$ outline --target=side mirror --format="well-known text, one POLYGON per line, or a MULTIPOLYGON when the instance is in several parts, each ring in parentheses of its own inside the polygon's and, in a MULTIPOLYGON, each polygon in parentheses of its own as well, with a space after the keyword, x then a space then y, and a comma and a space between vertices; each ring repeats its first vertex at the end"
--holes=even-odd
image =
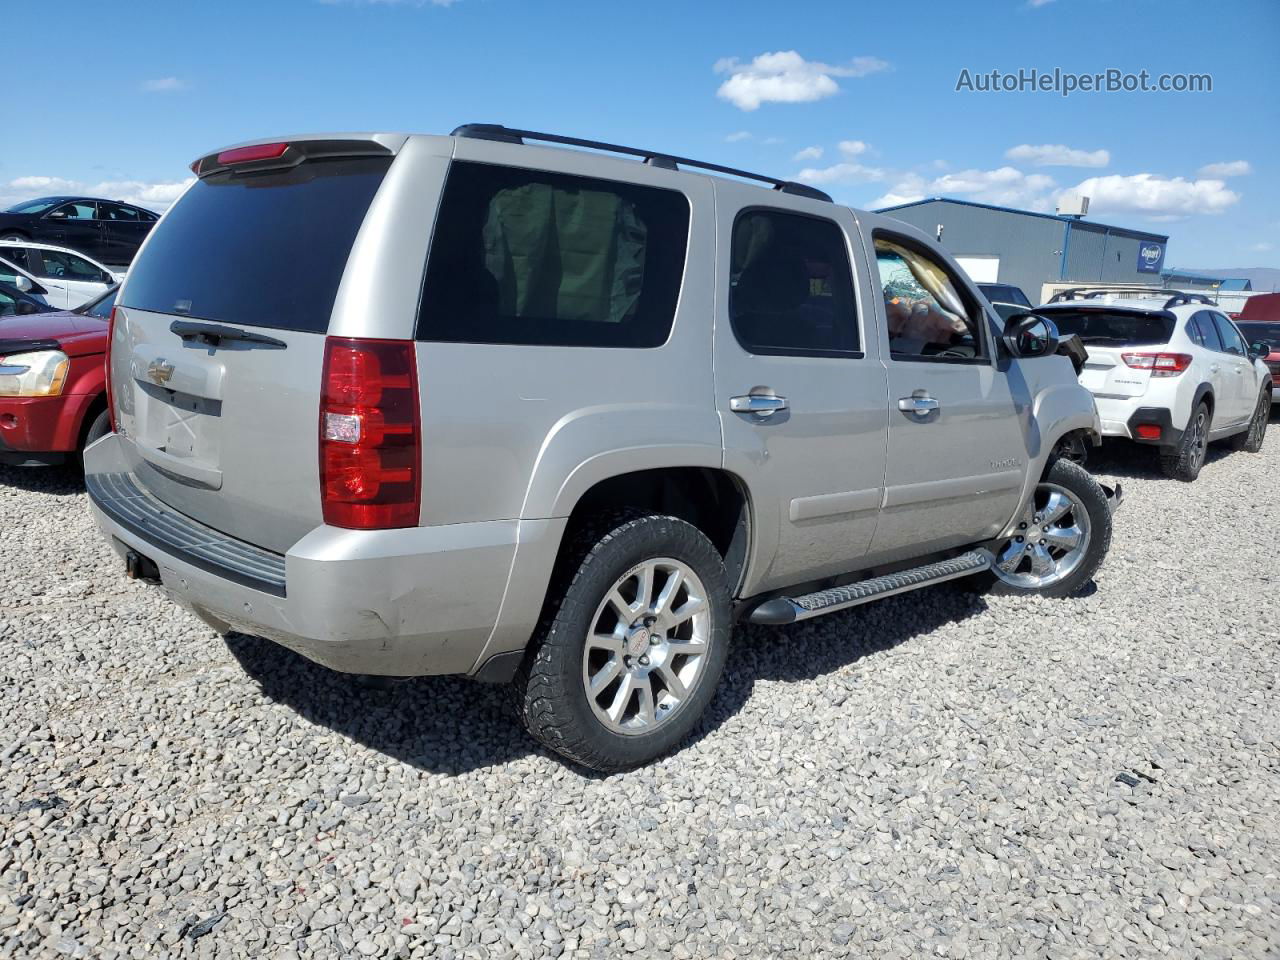
POLYGON ((1017 358, 1031 358, 1051 355, 1056 352, 1060 337, 1056 325, 1046 317, 1032 313, 1023 312, 1011 316, 1006 323, 1002 337, 1005 346, 1011 355, 1017 358))
POLYGON ((68 213, 64 210, 54 210, 47 214, 46 219, 65 219, 68 213))
POLYGON ((25 276, 19 275, 14 278, 13 284, 20 292, 29 293, 33 290, 33 284, 31 280, 25 276))
POLYGON ((15 309, 16 315, 23 316, 38 314, 41 310, 33 303, 24 300, 17 303, 15 309))
POLYGON ((1271 351, 1270 345, 1262 341, 1257 341, 1249 346, 1248 355, 1251 360, 1256 360, 1265 358, 1271 351))

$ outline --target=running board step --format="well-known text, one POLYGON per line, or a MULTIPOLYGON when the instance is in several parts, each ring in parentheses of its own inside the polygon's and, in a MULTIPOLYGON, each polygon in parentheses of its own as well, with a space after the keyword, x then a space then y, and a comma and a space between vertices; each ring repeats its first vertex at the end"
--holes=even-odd
POLYGON ((992 554, 985 549, 977 549, 956 557, 796 597, 775 597, 757 606, 747 618, 751 624, 784 625, 841 610, 882 598, 985 571, 992 566, 992 554))

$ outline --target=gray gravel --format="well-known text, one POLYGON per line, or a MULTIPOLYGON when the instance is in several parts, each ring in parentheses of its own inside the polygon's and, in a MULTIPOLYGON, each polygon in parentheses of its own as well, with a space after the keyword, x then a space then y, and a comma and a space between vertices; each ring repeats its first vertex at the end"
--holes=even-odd
POLYGON ((739 630, 722 690, 698 737, 676 756, 629 774, 594 779, 535 749, 505 715, 499 690, 452 679, 416 680, 383 691, 322 670, 260 639, 219 637, 146 586, 130 583, 89 522, 82 485, 66 473, 0 470, 0 516, 5 534, 0 635, 0 956, 5 957, 725 957, 1262 957, 1280 954, 1280 723, 1277 716, 1277 625, 1280 621, 1280 428, 1260 455, 1215 453, 1194 486, 1161 479, 1143 452, 1108 451, 1093 467, 1127 487, 1111 555, 1091 596, 1070 602, 985 598, 948 585, 786 630, 739 630))

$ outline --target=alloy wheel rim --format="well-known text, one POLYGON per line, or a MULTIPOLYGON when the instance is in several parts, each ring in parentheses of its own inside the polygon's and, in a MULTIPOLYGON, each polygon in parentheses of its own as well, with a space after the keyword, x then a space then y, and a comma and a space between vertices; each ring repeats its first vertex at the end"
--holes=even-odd
POLYGON ((1015 532, 997 552, 992 570, 999 579, 1011 585, 1026 589, 1038 589, 1054 585, 1070 576, 1082 563, 1091 539, 1091 526, 1087 510, 1078 496, 1063 486, 1049 483, 1041 483, 1019 521, 1015 532))
POLYGON ((1205 422, 1208 416, 1203 410, 1197 414, 1194 424, 1194 431, 1192 439, 1192 460, 1194 465, 1199 466, 1204 458, 1207 445, 1205 439, 1205 422))
POLYGON ((1265 436, 1270 404, 1265 396, 1259 400, 1251 428, 1251 438, 1254 443, 1259 445, 1265 436))
POLYGON ((648 560, 632 568, 616 580, 594 612, 583 649, 582 681, 586 697, 597 719, 613 733, 630 736, 647 734, 668 723, 691 698, 704 675, 711 634, 711 613, 705 586, 692 568, 679 560, 664 557, 648 560))

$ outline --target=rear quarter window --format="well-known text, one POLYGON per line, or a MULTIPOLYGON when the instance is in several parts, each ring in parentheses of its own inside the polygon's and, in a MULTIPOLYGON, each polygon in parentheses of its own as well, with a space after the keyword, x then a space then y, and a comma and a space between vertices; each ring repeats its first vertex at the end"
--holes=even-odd
POLYGON ((326 333, 334 301, 354 239, 390 164, 390 157, 309 160, 289 170, 243 175, 223 173, 197 181, 162 222, 153 229, 146 250, 130 270, 121 306, 235 324, 326 333))
POLYGON ((422 294, 416 335, 422 340, 539 345, 650 348, 665 343, 672 326, 683 273, 689 225, 689 202, 681 192, 614 181, 477 163, 455 162, 450 170, 436 223, 422 294))

